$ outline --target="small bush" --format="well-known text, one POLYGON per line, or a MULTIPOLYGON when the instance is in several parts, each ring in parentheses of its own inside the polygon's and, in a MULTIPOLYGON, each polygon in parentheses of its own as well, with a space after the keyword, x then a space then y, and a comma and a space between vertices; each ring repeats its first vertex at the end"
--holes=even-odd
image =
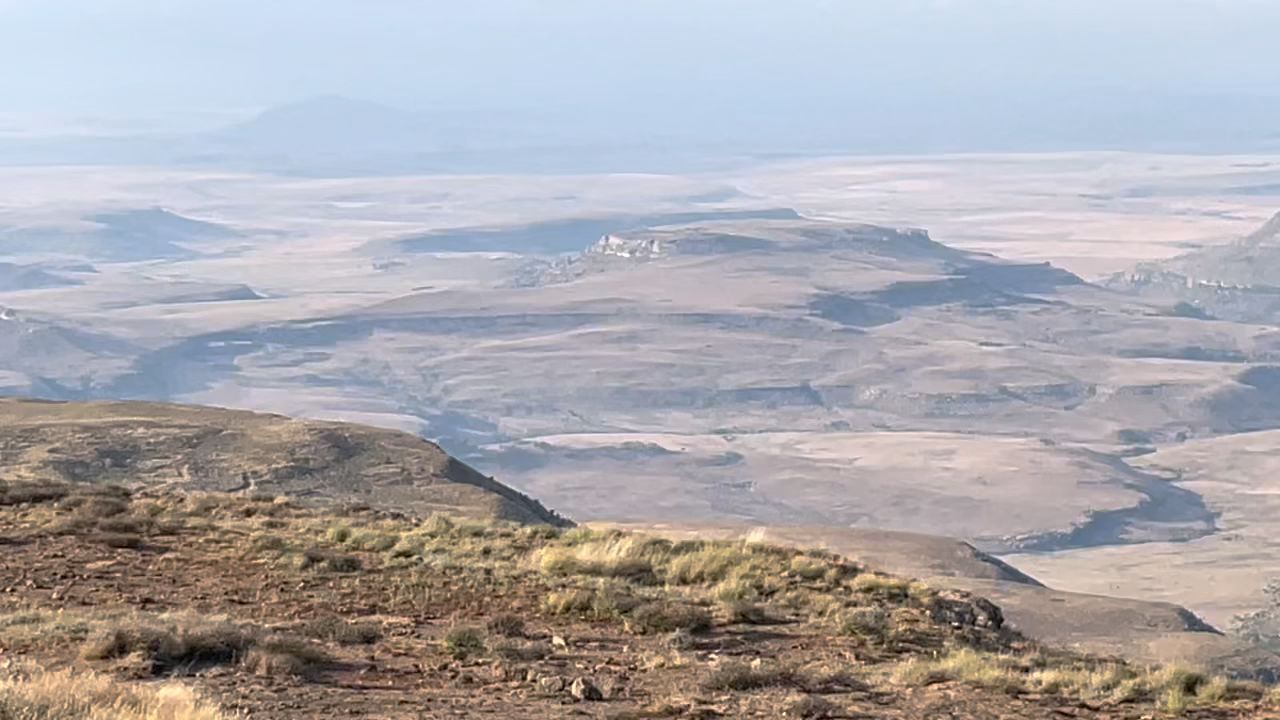
POLYGON ((788 667, 757 662, 751 664, 735 661, 720 664, 703 683, 706 690, 713 691, 749 691, 777 687, 796 686, 800 684, 798 675, 794 670, 788 667))
POLYGON ((0 481, 0 506, 12 506, 30 504, 43 504, 62 500, 68 496, 72 489, 70 485, 59 483, 10 482, 0 481))
POLYGON ((282 636, 268 638, 252 646, 244 657, 242 664, 249 671, 257 675, 267 677, 312 677, 333 660, 320 649, 300 638, 282 636))
POLYGON ((568 547, 554 547, 543 550, 539 558, 539 568, 544 574, 563 577, 586 576, 620 579, 641 583, 655 582, 656 577, 652 561, 642 555, 643 545, 624 535, 601 543, 590 542, 568 547))
POLYGON ((494 654, 508 660, 529 662, 542 660, 551 655, 552 649, 547 643, 538 641, 524 641, 508 638, 504 638, 492 643, 491 649, 494 654))
POLYGON ((492 618, 488 622, 486 628, 491 634, 509 638, 523 638, 526 633, 524 620, 519 616, 505 612, 492 618))
POLYGON ((1209 678, 1204 674, 1181 667, 1175 666, 1168 666, 1153 673, 1152 680, 1154 685, 1167 690, 1176 690, 1188 696, 1193 696, 1197 695, 1201 687, 1209 682, 1209 678))
POLYGON ((594 620, 607 620, 619 618, 638 606, 640 602, 623 587, 602 582, 595 590, 578 588, 550 592, 544 600, 544 611, 556 615, 573 615, 594 620))
POLYGON ((689 585, 719 583, 727 578, 737 569, 749 563, 753 558, 751 552, 743 546, 733 545, 708 545, 693 551, 680 554, 670 560, 665 570, 665 580, 671 584, 689 585))
POLYGON ((421 536, 405 535, 399 540, 395 546, 390 549, 389 553, 393 558, 402 559, 416 557, 421 555, 426 551, 427 539, 421 536))
POLYGON ((912 583, 905 579, 887 576, 870 574, 860 574, 854 580, 854 589, 860 592, 889 601, 900 602, 905 600, 909 597, 912 583))
POLYGON ((436 538, 451 535, 455 527, 454 521, 447 515, 439 513, 434 513, 422 523, 420 530, 425 534, 431 537, 436 538))
POLYGON ((842 635, 861 638, 874 643, 884 643, 889 637, 892 630, 889 613, 881 608, 858 608, 848 613, 842 618, 840 629, 842 635))
POLYGON ((337 544, 344 544, 352 537, 352 531, 350 527, 345 525, 335 525, 329 529, 327 536, 330 542, 337 544))
POLYGON ((1190 704, 1190 697, 1186 691, 1180 687, 1171 687, 1160 693, 1157 703, 1157 706, 1164 712, 1174 715, 1181 715, 1187 710, 1190 704))
POLYGON ((289 548, 289 544, 287 540, 279 535, 265 533, 254 536, 251 540, 250 545, 253 551, 263 553, 281 553, 286 552, 289 548))
POLYGON ((1022 689, 1024 684, 1015 659, 1010 657, 979 652, 967 648, 951 652, 940 659, 928 661, 914 658, 899 665, 892 674, 894 681, 904 685, 917 686, 946 681, 960 681, 975 686, 1010 691, 1022 689))
POLYGON ((809 581, 816 581, 824 578, 830 566, 830 562, 824 562, 816 558, 802 555, 790 559, 790 571, 799 578, 809 581))
POLYGON ((186 666, 229 663, 242 656, 254 643, 253 634, 238 626, 226 623, 178 625, 149 624, 144 621, 135 621, 128 624, 104 630, 88 640, 81 648, 81 656, 87 660, 109 660, 137 656, 145 660, 154 673, 162 673, 186 666))
POLYGON ((369 552, 386 552, 395 547, 400 541, 400 535, 392 533, 370 530, 363 530, 352 534, 344 544, 353 550, 369 552))
POLYGON ((302 627, 301 632, 308 637, 325 641, 333 642, 343 645, 371 644, 377 642, 382 636, 382 628, 378 623, 370 622, 352 621, 337 617, 329 617, 310 621, 302 627))
POLYGON ((457 626, 450 629, 446 634, 444 640, 445 648, 449 655, 456 660, 463 660, 471 656, 483 653, 486 647, 484 634, 478 628, 463 626, 457 626))
POLYGON ((585 589, 570 589, 558 591, 552 591, 544 598, 543 605, 545 611, 555 615, 563 615, 584 614, 591 611, 595 603, 596 593, 585 589))
POLYGON ((754 578, 737 576, 727 578, 715 586, 712 595, 717 599, 723 602, 731 602, 746 601, 758 597, 760 593, 758 585, 754 578))
POLYGON ((712 626, 712 615, 704 608, 686 604, 667 602, 649 602, 636 607, 625 616, 625 626, 628 631, 639 634, 669 633, 678 630, 683 630, 693 633, 704 631, 712 626))
POLYGON ((62 508, 74 510, 75 514, 82 518, 100 519, 118 516, 127 513, 130 507, 128 491, 113 492, 103 488, 92 494, 75 494, 67 496, 60 504, 62 508))

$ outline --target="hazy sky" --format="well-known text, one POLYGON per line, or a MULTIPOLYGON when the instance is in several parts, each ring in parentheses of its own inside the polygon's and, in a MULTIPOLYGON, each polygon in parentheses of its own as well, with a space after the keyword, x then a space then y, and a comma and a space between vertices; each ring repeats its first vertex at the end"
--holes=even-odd
POLYGON ((515 106, 647 102, 694 97, 707 104, 758 101, 760 94, 799 101, 862 94, 875 98, 941 91, 987 95, 1032 91, 1050 94, 1116 90, 1155 93, 1235 92, 1280 94, 1275 41, 1280 35, 1280 1, 1269 0, 459 0, 0 0, 0 109, 100 111, 262 105, 320 93, 339 93, 421 107, 515 106))
POLYGON ((343 95, 444 114, 450 123, 497 123, 493 138, 524 134, 528 142, 683 142, 705 148, 717 143, 761 151, 812 149, 868 151, 1026 150, 1113 147, 1218 151, 1280 148, 1280 72, 1276 72, 1276 38, 1280 36, 1280 0, 0 0, 0 131, 60 133, 55 119, 71 117, 73 128, 143 129, 133 118, 147 119, 150 129, 213 127, 229 122, 228 115, 195 115, 216 109, 242 112, 318 95, 343 95))

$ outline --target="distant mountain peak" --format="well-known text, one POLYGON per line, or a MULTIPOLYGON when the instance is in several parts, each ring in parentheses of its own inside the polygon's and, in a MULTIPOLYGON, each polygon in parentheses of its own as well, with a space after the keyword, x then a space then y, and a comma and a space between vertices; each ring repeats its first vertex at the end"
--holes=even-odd
POLYGON ((1245 241, 1252 244, 1280 244, 1280 212, 1277 212, 1261 227, 1246 237, 1245 241))
POLYGON ((336 143, 370 142, 413 145, 424 143, 430 134, 428 119, 420 114, 370 101, 335 95, 323 95, 304 99, 267 108, 254 117, 224 130, 221 134, 225 139, 243 142, 276 143, 291 147, 300 144, 323 147, 336 143))

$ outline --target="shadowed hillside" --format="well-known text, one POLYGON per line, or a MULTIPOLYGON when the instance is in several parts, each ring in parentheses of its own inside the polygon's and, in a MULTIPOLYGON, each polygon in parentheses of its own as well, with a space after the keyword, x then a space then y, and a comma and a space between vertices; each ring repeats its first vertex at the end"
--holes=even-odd
POLYGON ((107 483, 138 487, 163 487, 189 491, 284 494, 296 497, 367 503, 378 507, 424 513, 443 509, 463 515, 526 522, 565 524, 563 520, 535 501, 453 459, 435 445, 408 434, 356 425, 295 420, 279 416, 208 408, 128 402, 58 403, 0 398, 0 475, 10 480, 107 483))

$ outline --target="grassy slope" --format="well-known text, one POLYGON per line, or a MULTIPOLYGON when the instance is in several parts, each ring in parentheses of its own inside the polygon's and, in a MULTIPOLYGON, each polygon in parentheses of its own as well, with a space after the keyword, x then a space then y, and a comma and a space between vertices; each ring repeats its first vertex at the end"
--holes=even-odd
MULTIPOLYGON (((1044 717, 1058 709, 1083 717, 1139 717, 1160 711, 1210 717, 1257 717, 1267 706, 1266 689, 1177 670, 1155 670, 1049 652, 998 628, 999 612, 979 599, 867 570, 833 555, 730 542, 675 542, 634 534, 487 523, 435 515, 423 521, 355 508, 343 511, 308 508, 287 500, 10 483, 0 489, 0 652, 18 660, 18 677, 0 691, 3 704, 28 702, 33 684, 68 681, 66 675, 21 677, 24 667, 97 672, 80 681, 114 686, 122 699, 153 691, 153 678, 177 676, 197 691, 184 718, 217 717, 199 698, 254 717, 558 717, 602 713, 609 717, 1044 717)), ((33 717, 131 720, 145 710, 73 710, 33 717)))

